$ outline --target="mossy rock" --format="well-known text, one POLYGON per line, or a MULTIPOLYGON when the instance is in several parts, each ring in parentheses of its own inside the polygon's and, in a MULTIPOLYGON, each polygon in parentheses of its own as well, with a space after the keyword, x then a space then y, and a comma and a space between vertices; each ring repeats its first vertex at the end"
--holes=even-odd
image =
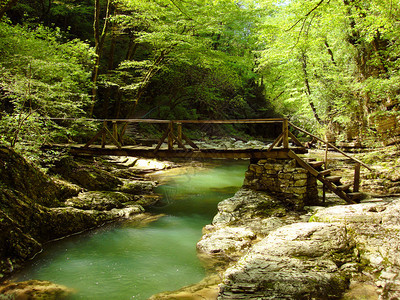
POLYGON ((66 205, 76 208, 87 210, 110 210, 114 208, 121 208, 125 205, 121 204, 132 200, 133 198, 131 195, 119 192, 101 191, 91 191, 89 192, 82 193, 75 197, 70 199, 65 202, 66 205))
POLYGON ((113 175, 109 172, 101 169, 101 168, 96 166, 94 161, 91 166, 88 162, 83 163, 79 163, 75 161, 70 157, 66 157, 56 162, 54 167, 50 171, 57 174, 61 175, 64 179, 76 184, 90 191, 107 190, 113 190, 122 185, 122 181, 113 175))
POLYGON ((3 295, 0 299, 34 299, 51 300, 66 299, 70 294, 74 292, 73 290, 61 285, 56 284, 48 281, 30 280, 23 282, 7 282, 0 287, 0 294, 3 295))
POLYGON ((52 179, 37 168, 28 162, 21 156, 11 149, 0 145, 0 184, 14 190, 21 192, 29 198, 42 205, 50 207, 54 207, 60 205, 58 198, 61 198, 63 193, 60 188, 52 179))
POLYGON ((122 192, 133 194, 147 194, 153 192, 154 189, 156 185, 154 182, 150 181, 127 181, 118 189, 122 192))

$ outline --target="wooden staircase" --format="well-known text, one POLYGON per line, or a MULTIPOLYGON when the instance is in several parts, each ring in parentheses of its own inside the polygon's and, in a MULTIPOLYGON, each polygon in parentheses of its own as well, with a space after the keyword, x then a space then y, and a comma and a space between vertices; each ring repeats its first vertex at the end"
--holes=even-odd
POLYGON ((321 161, 317 161, 314 159, 308 159, 302 158, 292 151, 289 151, 289 157, 295 159, 300 166, 304 168, 308 171, 320 181, 328 189, 344 200, 348 203, 352 204, 356 203, 362 198, 363 194, 358 192, 359 180, 359 165, 357 173, 357 167, 356 165, 356 169, 354 181, 354 185, 350 184, 341 184, 341 176, 337 176, 331 175, 332 169, 323 169, 325 162, 321 161), (354 187, 351 189, 352 185, 354 187))

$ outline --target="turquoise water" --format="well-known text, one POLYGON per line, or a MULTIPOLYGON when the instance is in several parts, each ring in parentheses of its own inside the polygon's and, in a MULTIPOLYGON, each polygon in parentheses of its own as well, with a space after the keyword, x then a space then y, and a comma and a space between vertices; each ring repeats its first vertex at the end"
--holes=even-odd
POLYGON ((217 210, 217 203, 231 196, 242 184, 248 162, 235 161, 219 163, 200 170, 192 169, 178 176, 171 177, 166 184, 158 187, 158 192, 164 195, 163 206, 152 209, 153 214, 166 214, 156 221, 144 226, 138 226, 128 222, 109 225, 86 233, 49 244, 41 254, 22 272, 15 279, 19 281, 32 279, 49 280, 66 286, 77 291, 70 299, 146 299, 156 293, 175 290, 187 285, 200 281, 206 274, 196 254, 196 243, 200 239, 202 226, 210 223, 217 210))

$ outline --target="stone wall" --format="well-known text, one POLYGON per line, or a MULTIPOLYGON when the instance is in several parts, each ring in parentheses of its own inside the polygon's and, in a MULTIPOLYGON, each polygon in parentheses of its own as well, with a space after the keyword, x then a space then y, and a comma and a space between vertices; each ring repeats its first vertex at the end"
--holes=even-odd
POLYGON ((314 205, 318 203, 318 198, 317 181, 315 177, 311 175, 308 171, 298 166, 294 159, 264 159, 257 162, 251 162, 245 175, 244 186, 245 187, 255 190, 266 191, 275 195, 285 202, 290 206, 297 210, 301 210, 306 205, 314 205))

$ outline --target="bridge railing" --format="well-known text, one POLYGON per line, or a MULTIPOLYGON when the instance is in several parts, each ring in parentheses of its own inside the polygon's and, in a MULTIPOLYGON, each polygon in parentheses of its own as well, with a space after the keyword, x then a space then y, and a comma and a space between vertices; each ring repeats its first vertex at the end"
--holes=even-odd
MULTIPOLYGON (((195 149, 199 147, 187 136, 183 133, 183 126, 191 124, 277 124, 282 123, 282 132, 272 145, 269 150, 278 145, 282 145, 283 148, 289 148, 289 136, 290 136, 297 141, 298 146, 305 147, 288 131, 288 120, 284 118, 270 118, 268 119, 244 119, 222 120, 169 120, 147 119, 86 119, 89 121, 100 122, 104 123, 101 128, 83 147, 87 148, 94 144, 99 139, 101 139, 101 147, 104 148, 107 142, 107 136, 111 141, 112 143, 120 149, 122 148, 124 137, 128 124, 136 123, 159 124, 166 124, 167 128, 158 143, 155 149, 156 153, 165 141, 171 151, 176 143, 180 149, 186 149, 185 143, 195 149)), ((54 118, 51 120, 75 120, 73 119, 68 119, 54 118)))
MULTIPOLYGON (((359 192, 360 182, 361 175, 360 177, 361 166, 363 166, 369 170, 373 172, 375 171, 369 166, 363 162, 344 152, 331 143, 322 139, 317 136, 312 134, 301 128, 289 122, 288 124, 293 128, 319 141, 320 142, 325 145, 324 165, 324 169, 327 170, 328 168, 328 153, 329 148, 333 149, 337 152, 348 158, 354 162, 355 162, 354 172, 353 191, 354 192, 359 192)), ((323 191, 323 199, 325 203, 325 186, 324 184, 323 191)))
MULTIPOLYGON (((284 149, 289 149, 289 141, 299 147, 305 148, 304 144, 288 129, 290 127, 311 137, 319 141, 325 145, 325 156, 324 161, 326 168, 328 161, 328 148, 333 149, 344 156, 352 160, 356 163, 355 178, 360 178, 360 167, 361 165, 372 171, 370 167, 361 161, 347 154, 332 144, 324 140, 289 122, 287 118, 269 118, 265 119, 242 119, 220 120, 170 120, 148 119, 87 119, 85 120, 104 123, 102 127, 82 148, 89 148, 97 139, 101 138, 101 145, 103 149, 106 144, 106 138, 109 137, 114 145, 121 149, 123 144, 123 138, 127 128, 128 124, 136 123, 159 124, 166 124, 167 128, 153 151, 157 152, 165 141, 171 151, 176 143, 180 149, 186 149, 185 143, 195 149, 199 148, 189 137, 184 134, 183 129, 183 125, 194 124, 281 124, 282 128, 279 135, 266 151, 270 151, 275 147, 281 146, 284 149)), ((77 120, 72 118, 52 118, 52 120, 77 120)), ((355 188, 358 191, 358 184, 356 181, 355 188)))

